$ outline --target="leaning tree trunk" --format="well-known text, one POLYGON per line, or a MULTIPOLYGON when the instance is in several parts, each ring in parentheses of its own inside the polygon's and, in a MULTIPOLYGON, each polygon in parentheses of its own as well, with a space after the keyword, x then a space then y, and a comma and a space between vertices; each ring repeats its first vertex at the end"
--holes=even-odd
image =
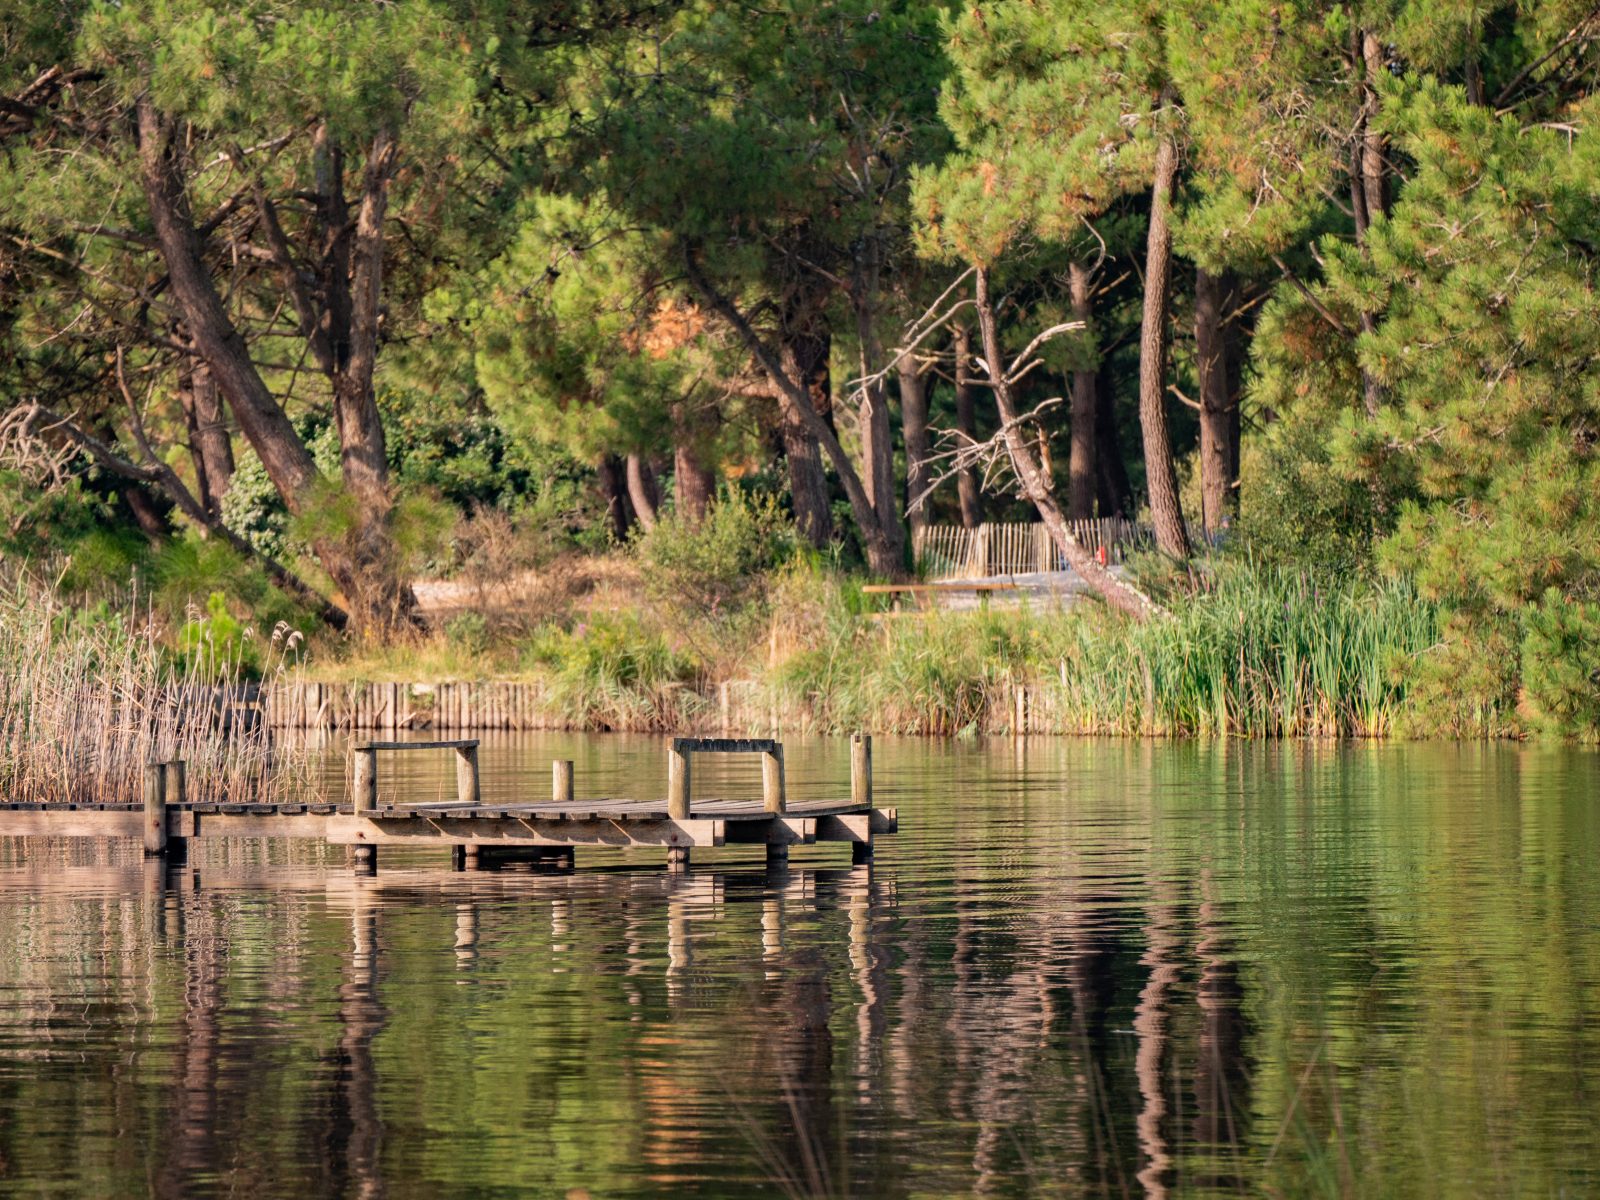
POLYGON ((1235 283, 1231 272, 1218 276, 1200 267, 1195 274, 1195 334, 1199 381, 1200 461, 1203 527, 1208 540, 1215 540, 1221 533, 1234 499, 1236 477, 1233 470, 1238 457, 1232 441, 1236 424, 1238 398, 1232 388, 1237 375, 1232 363, 1232 342, 1226 329, 1230 311, 1235 305, 1235 283))
POLYGON ((813 444, 826 453, 847 496, 862 542, 870 571, 886 578, 900 578, 905 572, 899 544, 887 533, 852 461, 844 449, 834 429, 814 405, 801 377, 788 368, 786 351, 775 354, 752 327, 748 319, 729 298, 713 286, 701 270, 692 246, 683 246, 683 259, 689 281, 704 300, 732 327, 793 412, 803 422, 813 444))
MULTIPOLYGON (((1071 373, 1070 401, 1069 514, 1075 520, 1093 519, 1097 487, 1096 454, 1096 422, 1098 406, 1095 368, 1090 364, 1071 373)), ((1092 330, 1091 280, 1088 268, 1075 260, 1069 267, 1069 287, 1073 319, 1084 324, 1085 331, 1092 330)))
POLYGON ((1166 404, 1168 339, 1167 335, 1171 274, 1171 203, 1177 168, 1176 146, 1170 136, 1163 136, 1158 144, 1151 194, 1140 349, 1140 415, 1150 508, 1158 548, 1175 558, 1187 560, 1192 550, 1182 512, 1168 426, 1166 404))
MULTIPOLYGON (((156 240, 167 274, 168 288, 187 328, 195 351, 204 362, 279 495, 291 513, 300 514, 315 502, 320 475, 309 451, 255 367, 245 340, 228 316, 205 263, 202 240, 196 228, 169 134, 149 101, 141 100, 136 107, 141 178, 156 240)), ((337 585, 349 595, 359 592, 359 574, 345 546, 330 538, 320 538, 312 548, 337 585)), ((324 601, 320 610, 332 624, 342 625, 344 614, 324 601)))
POLYGON ((928 524, 927 503, 931 480, 929 460, 928 420, 926 380, 913 352, 900 353, 896 363, 901 405, 902 426, 906 459, 906 517, 913 534, 928 524))
MULTIPOLYGON (((976 388, 971 379, 972 351, 970 330, 963 325, 956 325, 953 335, 956 428, 965 444, 974 444, 977 439, 975 408, 976 388)), ((975 529, 984 521, 981 490, 976 470, 969 467, 957 472, 958 495, 962 525, 967 529, 975 529)))
POLYGON ((1112 606, 1142 620, 1154 610, 1152 602, 1137 589, 1102 567, 1072 532, 1054 494, 1053 485, 1033 456, 1022 427, 1000 346, 995 315, 989 294, 987 269, 979 267, 975 271, 977 311, 981 341, 1008 455, 1027 498, 1033 503, 1051 537, 1073 570, 1112 606))

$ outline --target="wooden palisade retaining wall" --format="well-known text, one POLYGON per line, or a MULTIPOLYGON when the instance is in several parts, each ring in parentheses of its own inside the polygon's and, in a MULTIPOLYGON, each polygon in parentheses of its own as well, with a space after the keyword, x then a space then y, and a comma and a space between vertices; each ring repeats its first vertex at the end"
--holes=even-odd
MULTIPOLYGON (((251 685, 231 691, 231 702, 246 720, 260 718, 273 729, 390 732, 429 730, 449 734, 495 731, 558 731, 585 727, 547 703, 539 683, 494 681, 433 684, 387 683, 339 684, 295 681, 264 686, 251 685)), ((674 730, 751 735, 812 731, 816 725, 805 702, 776 699, 756 681, 729 681, 697 695, 692 719, 674 721, 674 730)), ((1051 686, 1020 681, 998 688, 978 731, 989 734, 1090 732, 1064 726, 1051 686)), ((957 734, 960 729, 928 729, 932 734, 957 734)), ((657 732, 646 727, 633 732, 657 732)))

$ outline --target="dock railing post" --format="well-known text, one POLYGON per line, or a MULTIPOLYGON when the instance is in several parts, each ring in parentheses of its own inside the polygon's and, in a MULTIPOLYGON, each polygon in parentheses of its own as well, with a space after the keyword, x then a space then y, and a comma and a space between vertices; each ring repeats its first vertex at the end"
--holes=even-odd
POLYGON ((476 805, 481 802, 478 755, 478 747, 475 745, 456 747, 457 798, 461 803, 476 805))
POLYGON ((858 732, 851 737, 851 801, 853 805, 870 807, 873 793, 872 780, 872 740, 870 735, 858 732))
MULTIPOLYGON (((174 759, 165 763, 165 803, 168 807, 187 804, 187 781, 186 760, 174 759)), ((170 861, 181 863, 187 860, 188 846, 188 837, 178 836, 167 838, 167 854, 170 861)))
POLYGON ((575 795, 574 778, 574 764, 572 760, 552 760, 552 800, 557 803, 572 803, 575 795))
POLYGON ((146 855, 156 856, 164 854, 167 847, 166 794, 166 766, 158 763, 146 765, 144 780, 143 811, 143 848, 146 855))
POLYGON ((363 748, 355 751, 354 758, 351 803, 353 813, 360 814, 376 808, 377 792, 377 753, 375 749, 363 748))
POLYGON ((786 791, 784 758, 782 746, 780 745, 763 755, 763 810, 769 813, 782 813, 786 811, 786 791))
POLYGON ((680 748, 676 741, 669 747, 668 766, 668 814, 674 820, 684 820, 689 818, 692 786, 691 767, 691 752, 680 748))

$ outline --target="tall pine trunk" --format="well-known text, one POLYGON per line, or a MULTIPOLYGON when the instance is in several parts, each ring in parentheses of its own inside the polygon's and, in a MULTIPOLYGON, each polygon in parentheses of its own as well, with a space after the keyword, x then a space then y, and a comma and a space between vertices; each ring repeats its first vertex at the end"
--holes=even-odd
POLYGON ((625 470, 628 495, 639 523, 647 532, 655 528, 659 501, 655 476, 649 464, 638 454, 628 454, 625 461, 625 470))
MULTIPOLYGON (((821 448, 800 405, 800 398, 780 387, 778 397, 786 463, 796 524, 803 539, 813 547, 822 548, 832 540, 832 522, 821 448)), ((791 334, 785 338, 781 351, 783 370, 804 389, 814 413, 831 417, 831 387, 828 362, 830 343, 826 336, 791 334)))
POLYGON ((1218 538, 1234 505, 1237 453, 1235 442, 1238 402, 1234 339, 1230 336, 1229 315, 1236 305, 1236 281, 1231 273, 1215 275, 1201 267, 1195 273, 1195 333, 1199 380, 1200 460, 1203 528, 1208 541, 1218 538))
POLYGON ((1139 409, 1150 506, 1157 545, 1162 551, 1179 560, 1190 557, 1191 547, 1183 516, 1169 434, 1166 407, 1168 333, 1171 275, 1171 204, 1177 169, 1177 150, 1171 136, 1162 136, 1157 148, 1151 195, 1140 347, 1139 409))
MULTIPOLYGON (((971 375, 973 354, 970 329, 963 325, 957 325, 953 333, 956 427, 966 443, 975 443, 977 439, 975 407, 976 391, 971 375)), ((966 467, 957 473, 957 481, 961 520, 963 528, 976 529, 983 521, 983 509, 980 483, 976 470, 966 467)))
POLYGON ((180 367, 179 378, 179 396, 185 419, 190 456, 197 483, 197 497, 211 517, 220 519, 223 500, 228 490, 235 465, 222 400, 204 360, 180 367))
MULTIPOLYGON (((1091 367, 1071 372, 1070 396, 1069 514, 1075 521, 1094 518, 1097 487, 1096 454, 1096 422, 1098 407, 1095 370, 1091 367)), ((1086 331, 1092 329, 1092 283, 1088 267, 1074 260, 1069 266, 1069 290, 1074 321, 1083 322, 1086 331)))
POLYGON ((716 479, 714 471, 703 463, 694 446, 685 442, 676 446, 674 454, 674 486, 676 510, 679 518, 692 526, 698 526, 704 521, 715 493, 716 479))
POLYGON ((1097 375, 1097 417, 1095 426, 1097 457, 1097 487, 1100 516, 1125 517, 1132 509, 1132 487, 1127 471, 1118 429, 1114 389, 1107 365, 1103 364, 1097 375))
POLYGON ((906 511, 908 524, 914 535, 928 523, 926 502, 930 481, 927 398, 926 381, 914 353, 908 351, 901 354, 896 361, 906 462, 906 511))

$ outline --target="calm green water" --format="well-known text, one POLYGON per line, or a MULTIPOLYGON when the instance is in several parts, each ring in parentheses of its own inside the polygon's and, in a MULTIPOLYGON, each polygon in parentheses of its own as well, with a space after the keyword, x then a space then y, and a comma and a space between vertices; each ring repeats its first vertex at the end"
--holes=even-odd
MULTIPOLYGON (((842 846, 797 851, 789 873, 771 877, 748 850, 701 851, 688 877, 667 877, 657 855, 580 854, 578 872, 448 872, 443 854, 386 857, 376 878, 356 879, 331 852, 281 843, 216 844, 168 879, 129 846, 0 843, 0 1190, 16 1195, 313 1197, 1170 1195, 1581 1196, 1600 1190, 1600 756, 1509 747, 1211 746, 1036 740, 1027 744, 878 742, 879 802, 899 806, 902 833, 882 841, 874 866, 852 868, 842 846)), ((578 758, 580 794, 658 794, 662 760, 652 739, 542 737, 495 742, 484 753, 489 795, 546 791, 550 756, 578 758)), ((845 744, 789 742, 792 793, 835 794, 848 769, 845 744)), ((446 787, 443 761, 402 781, 414 793, 446 787)), ((701 785, 711 792, 756 785, 753 767, 701 785)))

